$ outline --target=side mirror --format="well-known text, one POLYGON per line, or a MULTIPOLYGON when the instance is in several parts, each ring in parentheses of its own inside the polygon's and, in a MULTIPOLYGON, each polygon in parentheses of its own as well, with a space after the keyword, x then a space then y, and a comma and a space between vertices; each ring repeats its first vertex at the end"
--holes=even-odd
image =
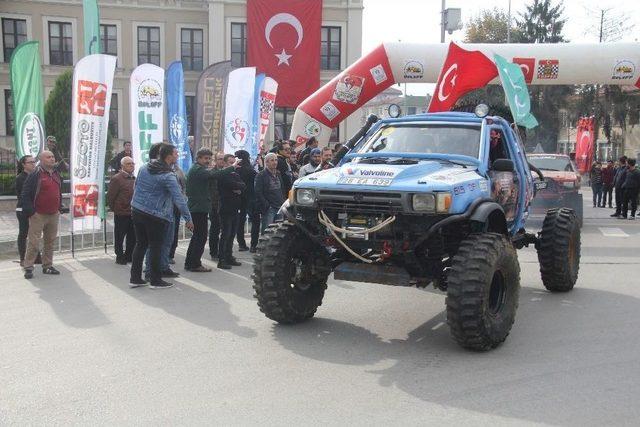
POLYGON ((493 171, 506 172, 514 172, 515 169, 513 161, 509 159, 498 159, 493 162, 492 167, 493 171))

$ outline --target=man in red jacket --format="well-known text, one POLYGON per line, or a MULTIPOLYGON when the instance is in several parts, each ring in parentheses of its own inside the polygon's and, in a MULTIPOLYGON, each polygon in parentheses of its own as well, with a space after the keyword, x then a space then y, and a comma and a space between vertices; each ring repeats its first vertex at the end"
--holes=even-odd
POLYGON ((132 158, 125 156, 120 161, 121 170, 113 176, 109 184, 107 196, 108 205, 114 213, 114 248, 116 255, 116 264, 125 265, 131 261, 133 250, 135 246, 135 233, 131 216, 131 201, 133 196, 135 180, 133 173, 135 168, 135 164, 132 158), (126 237, 126 245, 123 251, 123 244, 126 237))
POLYGON ((615 171, 614 168, 614 164, 612 160, 608 160, 606 167, 602 169, 603 192, 603 196, 601 208, 607 206, 607 199, 608 201, 608 207, 612 209, 612 203, 615 171))

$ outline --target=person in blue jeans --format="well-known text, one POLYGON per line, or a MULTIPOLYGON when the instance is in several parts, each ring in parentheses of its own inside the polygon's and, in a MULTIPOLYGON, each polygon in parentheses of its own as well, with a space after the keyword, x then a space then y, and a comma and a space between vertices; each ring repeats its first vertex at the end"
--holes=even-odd
MULTIPOLYGON (((161 254, 164 242, 168 231, 173 229, 174 205, 179 209, 188 229, 193 231, 193 224, 186 202, 172 168, 178 157, 177 149, 171 144, 161 143, 158 148, 158 156, 147 164, 140 168, 134 189, 134 194, 131 202, 132 218, 136 235, 136 245, 133 252, 130 279, 130 287, 144 286, 146 282, 142 277, 142 265, 146 250, 149 248, 149 270, 150 288, 161 289, 170 287, 174 285, 163 280, 161 274, 161 254)), ((171 233, 171 239, 166 239, 170 242, 174 239, 171 233)))
POLYGON ((274 153, 268 153, 264 158, 265 168, 256 175, 255 180, 255 194, 256 204, 262 216, 261 227, 261 234, 264 234, 265 229, 276 220, 278 211, 285 199, 283 191, 283 183, 278 168, 278 156, 274 153))

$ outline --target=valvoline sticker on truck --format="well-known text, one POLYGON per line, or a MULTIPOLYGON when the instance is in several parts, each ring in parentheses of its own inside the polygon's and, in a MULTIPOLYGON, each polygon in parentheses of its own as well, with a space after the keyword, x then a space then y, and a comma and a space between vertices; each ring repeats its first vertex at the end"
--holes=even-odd
POLYGON ((341 176, 338 181, 338 184, 357 185, 389 186, 399 171, 391 168, 370 168, 359 166, 352 166, 350 165, 345 167, 341 171, 341 176))

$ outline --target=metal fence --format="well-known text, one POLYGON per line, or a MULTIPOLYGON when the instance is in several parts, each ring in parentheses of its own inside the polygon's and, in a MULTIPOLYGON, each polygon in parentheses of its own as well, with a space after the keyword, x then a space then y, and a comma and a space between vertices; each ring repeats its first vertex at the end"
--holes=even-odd
POLYGON ((17 164, 15 155, 15 151, 9 150, 0 150, 0 195, 15 195, 15 179, 17 171, 17 164))

